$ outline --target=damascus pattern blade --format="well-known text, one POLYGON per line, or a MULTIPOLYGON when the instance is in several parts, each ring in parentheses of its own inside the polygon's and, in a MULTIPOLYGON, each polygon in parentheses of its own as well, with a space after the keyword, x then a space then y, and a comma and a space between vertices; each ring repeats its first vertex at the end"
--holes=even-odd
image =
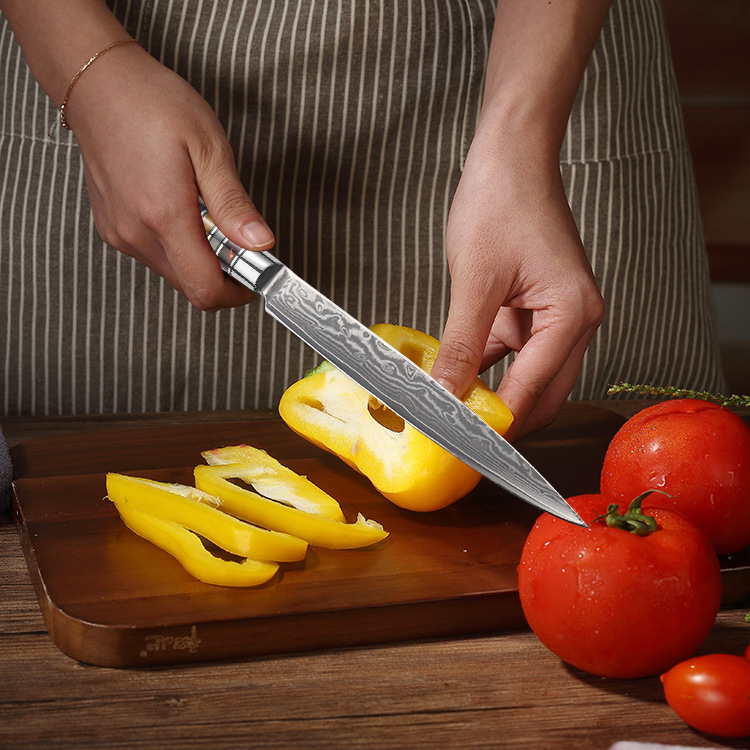
POLYGON ((511 445, 465 405, 420 368, 299 277, 269 253, 246 250, 227 239, 216 226, 201 200, 200 209, 208 240, 226 273, 265 299, 265 310, 326 359, 424 435, 501 487, 529 503, 575 525, 586 525, 566 501, 532 465, 511 445))
POLYGON ((264 295, 266 311, 316 351, 416 429, 495 483, 533 505, 577 525, 585 525, 568 503, 522 455, 472 411, 420 368, 284 266, 260 291, 264 295))

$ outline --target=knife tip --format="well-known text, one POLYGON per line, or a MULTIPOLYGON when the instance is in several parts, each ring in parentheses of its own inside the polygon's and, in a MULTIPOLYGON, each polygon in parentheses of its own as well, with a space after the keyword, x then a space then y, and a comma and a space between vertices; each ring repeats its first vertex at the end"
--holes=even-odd
POLYGON ((584 528, 589 528, 589 526, 570 505, 567 505, 567 508, 564 509, 564 514, 559 515, 562 519, 574 525, 584 528))

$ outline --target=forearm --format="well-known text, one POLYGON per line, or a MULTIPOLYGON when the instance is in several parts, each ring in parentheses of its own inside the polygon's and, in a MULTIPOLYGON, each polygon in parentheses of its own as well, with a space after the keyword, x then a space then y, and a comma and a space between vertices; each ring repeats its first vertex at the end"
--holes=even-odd
POLYGON ((446 247, 451 276, 451 302, 439 353, 431 373, 455 394, 463 394, 476 374, 512 352, 517 354, 497 391, 516 417, 506 437, 516 438, 551 421, 573 386, 584 352, 603 316, 603 303, 566 198, 559 165, 559 155, 570 112, 585 69, 607 13, 611 0, 499 0, 488 64, 482 113, 454 198, 446 232, 446 247))
POLYGON ((32 74, 56 106, 60 105, 72 77, 91 56, 112 42, 130 37, 102 0, 4 0, 0 0, 0 10, 7 20, 22 49, 32 74))
POLYGON ((527 156, 557 161, 568 118, 585 69, 611 4, 611 0, 499 0, 488 62, 484 102, 478 132, 500 146, 504 143, 517 149, 521 143, 534 151, 527 156))

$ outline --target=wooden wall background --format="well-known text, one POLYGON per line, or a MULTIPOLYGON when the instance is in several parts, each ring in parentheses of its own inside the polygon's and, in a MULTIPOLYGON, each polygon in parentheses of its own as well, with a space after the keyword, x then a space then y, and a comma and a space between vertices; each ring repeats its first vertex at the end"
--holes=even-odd
POLYGON ((713 275, 716 280, 750 281, 750 2, 746 0, 663 0, 669 29, 673 58, 682 96, 686 125, 695 167, 713 275))
MULTIPOLYGON (((750 310, 750 0, 663 0, 677 78, 681 92, 687 132, 692 154, 700 199, 712 275, 717 295, 721 295, 727 283, 734 285, 732 300, 737 300, 737 284, 743 284, 740 297, 742 303, 734 315, 745 316, 750 310)), ((747 320, 747 335, 738 340, 722 341, 724 362, 732 392, 750 393, 750 320, 747 320)))

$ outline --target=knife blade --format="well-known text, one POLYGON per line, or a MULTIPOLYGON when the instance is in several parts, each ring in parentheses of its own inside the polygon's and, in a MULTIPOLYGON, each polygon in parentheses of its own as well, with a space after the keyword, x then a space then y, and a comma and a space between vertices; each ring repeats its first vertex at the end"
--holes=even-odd
POLYGON ((463 403, 423 370, 298 276, 267 251, 248 250, 230 241, 216 225, 201 199, 200 210, 208 240, 226 273, 264 299, 265 310, 318 353, 351 378, 417 430, 493 482, 526 502, 573 524, 586 527, 585 523, 565 500, 522 454, 463 403))

